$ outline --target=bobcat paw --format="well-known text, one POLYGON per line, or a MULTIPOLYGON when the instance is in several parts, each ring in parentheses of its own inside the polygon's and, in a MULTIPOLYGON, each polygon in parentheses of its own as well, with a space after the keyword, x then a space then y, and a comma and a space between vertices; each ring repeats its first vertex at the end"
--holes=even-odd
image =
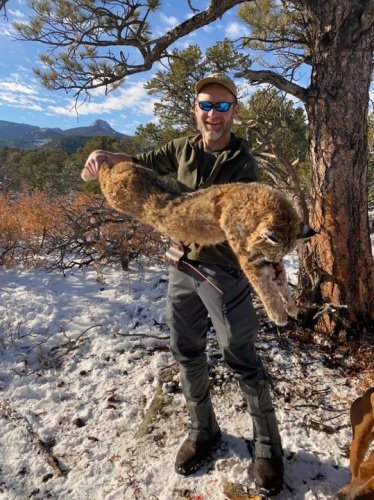
POLYGON ((286 306, 286 310, 289 316, 294 317, 292 318, 297 318, 299 310, 297 306, 294 304, 287 304, 286 306))
POLYGON ((272 321, 278 326, 285 326, 287 323, 287 314, 286 312, 282 313, 273 313, 275 312, 269 313, 268 311, 268 315, 271 321, 272 321))

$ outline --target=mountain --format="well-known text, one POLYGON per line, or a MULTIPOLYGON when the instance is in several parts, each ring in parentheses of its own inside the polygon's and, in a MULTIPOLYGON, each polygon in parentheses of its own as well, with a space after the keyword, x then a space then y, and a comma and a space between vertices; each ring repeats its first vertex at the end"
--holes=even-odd
POLYGON ((26 124, 23 124, 0 120, 0 147, 6 146, 14 148, 27 149, 34 149, 48 145, 50 149, 56 145, 56 149, 65 149, 62 145, 70 149, 74 147, 73 144, 84 144, 89 138, 99 136, 110 136, 118 138, 125 138, 130 137, 115 131, 105 120, 97 120, 87 127, 77 127, 65 130, 58 128, 43 128, 26 124), (72 143, 67 139, 71 137, 75 137, 72 143))
POLYGON ((90 137, 106 135, 107 136, 111 136, 121 138, 129 137, 116 131, 112 128, 110 126, 105 120, 98 119, 89 126, 87 127, 82 127, 72 128, 61 132, 65 136, 70 136, 72 135, 77 136, 90 137))

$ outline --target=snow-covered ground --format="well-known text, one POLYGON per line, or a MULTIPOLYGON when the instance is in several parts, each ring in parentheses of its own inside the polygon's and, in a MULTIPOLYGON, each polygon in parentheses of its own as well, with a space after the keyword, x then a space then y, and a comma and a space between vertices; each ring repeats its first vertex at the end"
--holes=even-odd
MULTIPOLYGON (((186 478, 175 473, 173 466, 177 448, 186 436, 188 420, 172 357, 168 351, 168 333, 164 316, 167 276, 164 267, 145 263, 142 269, 134 265, 128 274, 112 266, 99 275, 92 269, 73 269, 63 275, 39 269, 0 270, 0 499, 102 499, 223 500, 230 482, 253 488, 252 460, 250 454, 251 425, 238 387, 221 360, 214 335, 210 334, 209 353, 213 400, 223 433, 223 444, 214 456, 214 461, 192 476, 186 478)), ((347 452, 351 437, 348 418, 349 405, 359 393, 356 380, 349 380, 342 371, 327 368, 317 350, 299 347, 272 330, 264 328, 258 339, 258 349, 275 382, 274 397, 285 454, 285 488, 277 499, 328 499, 349 479, 347 452)), ((295 272, 295 263, 291 257, 287 263, 290 273, 295 272)))

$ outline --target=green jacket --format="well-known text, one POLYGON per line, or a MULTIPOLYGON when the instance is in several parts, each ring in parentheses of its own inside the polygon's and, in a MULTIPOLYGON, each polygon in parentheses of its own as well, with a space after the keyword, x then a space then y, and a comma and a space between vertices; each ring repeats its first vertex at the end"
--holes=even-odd
MULTIPOLYGON (((160 175, 165 175, 171 173, 177 173, 177 181, 180 192, 189 192, 215 184, 235 182, 252 182, 257 180, 258 176, 257 165, 244 140, 232 134, 230 142, 226 149, 215 154, 216 158, 207 179, 201 180, 201 166, 204 161, 204 148, 201 134, 196 136, 179 138, 169 142, 161 148, 134 156, 133 161, 138 164, 148 167, 160 175)), ((199 246, 195 244, 190 244, 187 257, 193 260, 235 267, 239 267, 236 257, 227 243, 213 246, 199 246)))

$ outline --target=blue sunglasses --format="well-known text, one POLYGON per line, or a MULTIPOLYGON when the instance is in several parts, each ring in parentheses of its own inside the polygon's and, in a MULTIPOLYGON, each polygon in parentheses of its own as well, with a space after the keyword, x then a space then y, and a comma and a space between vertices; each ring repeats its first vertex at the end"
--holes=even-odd
POLYGON ((217 112, 227 112, 234 103, 232 102, 227 102, 225 101, 213 103, 208 101, 198 101, 198 104, 201 110, 208 112, 214 108, 217 112))

